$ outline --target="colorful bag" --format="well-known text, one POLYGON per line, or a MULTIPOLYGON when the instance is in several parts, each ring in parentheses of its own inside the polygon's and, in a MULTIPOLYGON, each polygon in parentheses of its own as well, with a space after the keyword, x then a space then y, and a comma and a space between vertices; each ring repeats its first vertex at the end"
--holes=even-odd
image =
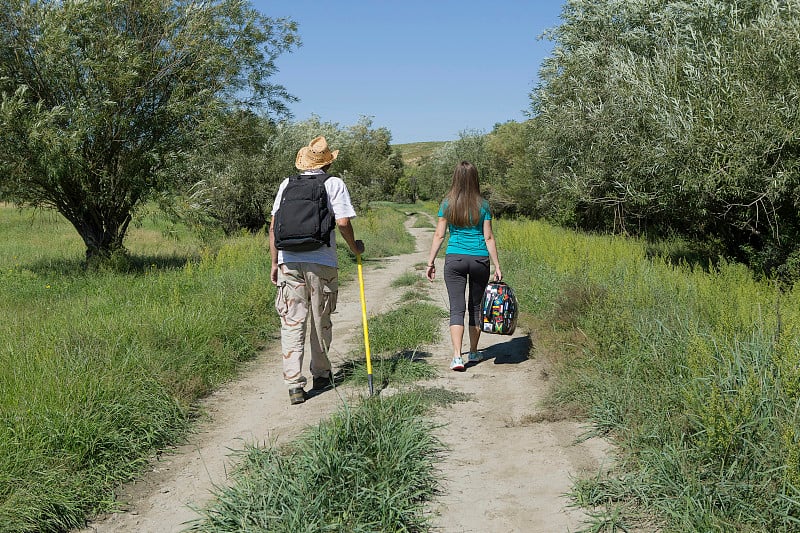
POLYGON ((502 281, 492 281, 486 286, 481 304, 481 328, 483 332, 495 334, 510 335, 514 332, 517 320, 518 304, 511 287, 502 281))

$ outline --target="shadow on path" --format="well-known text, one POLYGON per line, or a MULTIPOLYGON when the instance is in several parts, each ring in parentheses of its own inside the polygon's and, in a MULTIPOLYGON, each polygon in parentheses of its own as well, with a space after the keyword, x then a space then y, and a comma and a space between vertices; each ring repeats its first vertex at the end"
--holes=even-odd
MULTIPOLYGON (((378 392, 388 387, 391 380, 396 374, 401 373, 407 368, 407 363, 420 363, 429 364, 429 360, 433 354, 422 350, 404 350, 389 356, 372 356, 371 361, 373 368, 373 375, 383 376, 380 381, 375 383, 378 392)), ((334 382, 337 386, 345 381, 357 379, 356 375, 362 372, 366 373, 366 359, 356 359, 343 362, 334 375, 334 382)))
MULTIPOLYGON (((529 334, 524 336, 511 338, 507 341, 494 344, 482 350, 483 360, 480 362, 486 362, 493 359, 494 364, 518 364, 528 360, 532 344, 529 334)), ((472 363, 466 366, 473 366, 481 363, 472 363)))

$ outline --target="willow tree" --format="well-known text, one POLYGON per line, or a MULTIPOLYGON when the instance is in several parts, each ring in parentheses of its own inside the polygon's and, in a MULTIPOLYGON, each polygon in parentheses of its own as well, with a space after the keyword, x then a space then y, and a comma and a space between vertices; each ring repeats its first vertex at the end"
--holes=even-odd
POLYGON ((677 232, 720 242, 729 254, 770 270, 800 245, 800 141, 798 95, 800 91, 800 4, 775 0, 704 0, 693 2, 674 0, 567 0, 562 15, 563 24, 554 31, 555 49, 544 65, 541 85, 533 95, 533 110, 545 127, 559 192, 570 197, 575 223, 587 228, 653 233, 677 232))
POLYGON ((153 195, 173 186, 177 174, 163 171, 211 134, 208 118, 242 108, 254 109, 268 116, 288 116, 286 104, 292 98, 282 86, 271 82, 277 57, 299 43, 293 21, 266 17, 242 0, 0 0, 0 196, 23 205, 55 208, 69 220, 85 242, 87 260, 120 250, 135 209, 153 195))

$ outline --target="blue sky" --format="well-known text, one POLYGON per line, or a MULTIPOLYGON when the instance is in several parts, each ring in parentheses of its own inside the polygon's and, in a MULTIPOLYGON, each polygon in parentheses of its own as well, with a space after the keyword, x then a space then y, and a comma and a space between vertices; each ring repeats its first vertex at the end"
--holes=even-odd
POLYGON ((315 114, 322 120, 348 126, 356 123, 362 115, 372 117, 374 127, 385 127, 392 131, 392 143, 455 140, 462 131, 489 132, 496 123, 523 119, 530 106, 529 94, 535 85, 541 61, 552 51, 552 42, 539 38, 545 30, 558 26, 562 0, 522 1, 494 1, 412 0, 389 2, 378 0, 352 0, 333 2, 302 0, 253 0, 256 8, 269 17, 290 17, 298 23, 303 46, 277 59, 279 71, 274 79, 301 100, 290 107, 295 120, 304 120, 315 114))

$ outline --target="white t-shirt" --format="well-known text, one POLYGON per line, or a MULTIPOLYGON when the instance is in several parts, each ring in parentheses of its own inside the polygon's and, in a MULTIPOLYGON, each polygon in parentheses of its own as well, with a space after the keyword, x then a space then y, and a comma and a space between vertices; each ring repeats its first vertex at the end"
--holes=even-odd
MULTIPOLYGON (((338 267, 338 261, 336 247, 336 229, 330 234, 330 246, 323 246, 315 250, 298 252, 278 250, 278 264, 294 262, 307 262, 334 267, 338 267)), ((333 213, 335 219, 350 218, 357 217, 352 205, 348 189, 342 179, 331 175, 325 182, 325 186, 328 197, 329 207, 333 213)), ((283 192, 289 180, 287 177, 280 185, 270 214, 274 217, 280 205, 283 192)), ((310 170, 300 173, 304 175, 324 173, 320 170, 310 170)))

